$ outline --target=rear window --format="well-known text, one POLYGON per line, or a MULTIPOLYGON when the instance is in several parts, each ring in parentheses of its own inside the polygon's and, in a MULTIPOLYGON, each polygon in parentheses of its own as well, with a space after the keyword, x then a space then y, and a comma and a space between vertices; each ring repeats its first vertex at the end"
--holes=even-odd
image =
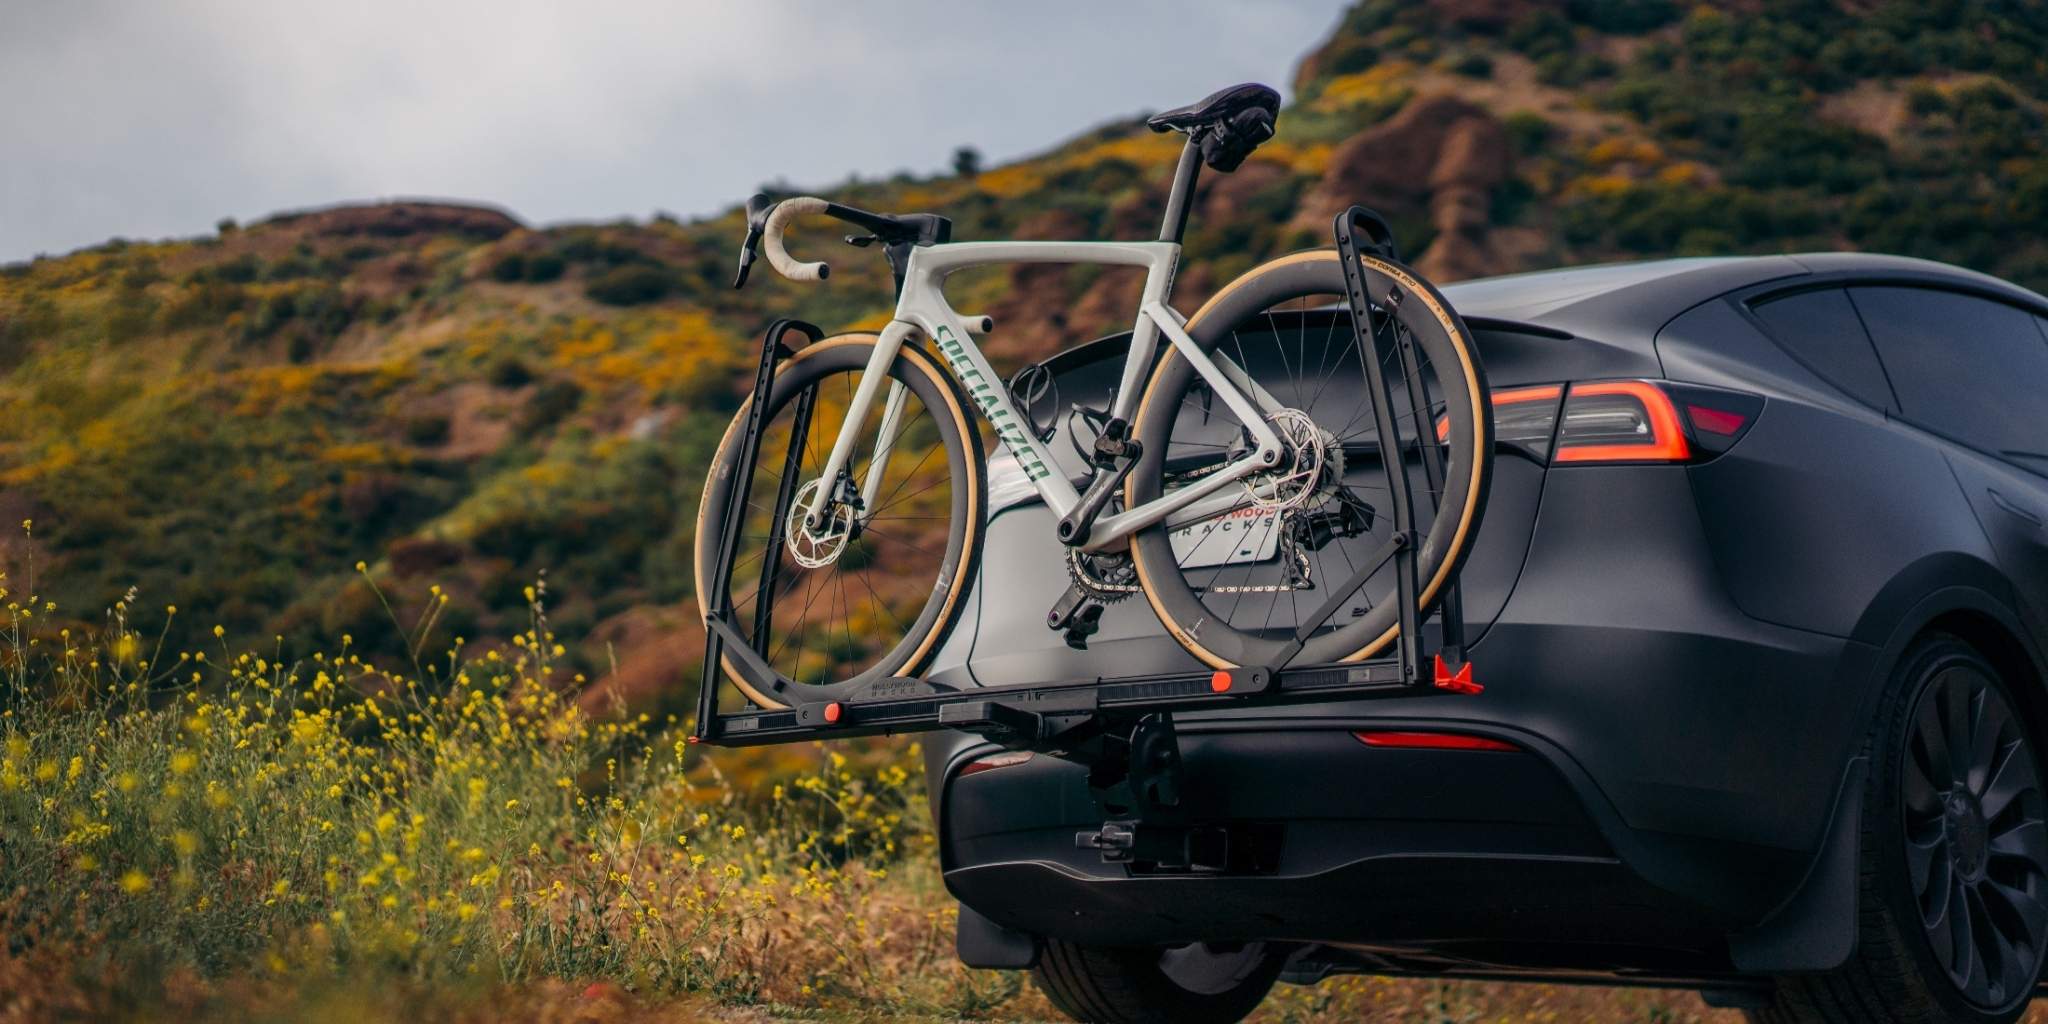
POLYGON ((1865 404, 1881 410, 1896 410, 1891 386, 1853 305, 1842 289, 1834 288, 1804 292, 1766 301, 1751 308, 1779 344, 1824 379, 1865 404))
POLYGON ((1958 293, 1910 287, 1855 287, 1849 294, 1868 329, 1907 418, 1975 447, 1994 453, 2025 456, 2048 448, 2048 347, 2034 315, 2003 303, 1958 293))

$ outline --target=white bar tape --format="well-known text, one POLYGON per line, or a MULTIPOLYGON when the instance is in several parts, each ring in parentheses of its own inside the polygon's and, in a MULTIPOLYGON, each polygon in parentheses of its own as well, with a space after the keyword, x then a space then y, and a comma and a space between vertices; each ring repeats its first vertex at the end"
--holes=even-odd
POLYGON ((985 336, 992 332, 994 326, 992 318, 984 315, 963 315, 962 318, 970 334, 977 336, 985 336))
POLYGON ((783 244, 783 233, 790 220, 798 216, 824 212, 829 205, 825 199, 813 197, 795 197, 781 201, 771 213, 764 227, 763 236, 765 254, 771 265, 780 273, 791 280, 804 282, 821 280, 829 276, 829 266, 823 262, 801 262, 790 257, 783 244))

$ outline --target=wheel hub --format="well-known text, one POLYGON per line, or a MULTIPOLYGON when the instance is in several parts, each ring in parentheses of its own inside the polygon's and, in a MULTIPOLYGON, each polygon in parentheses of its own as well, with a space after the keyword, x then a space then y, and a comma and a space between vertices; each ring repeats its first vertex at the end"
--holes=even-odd
POLYGON ((821 515, 814 515, 813 510, 821 501, 824 481, 820 477, 800 487, 791 504, 785 526, 785 546, 792 559, 805 568, 815 569, 832 564, 840 557, 854 533, 856 510, 848 504, 835 504, 821 515), (815 527, 811 525, 815 519, 820 524, 815 527))
POLYGON ((1307 413, 1289 407, 1267 417, 1284 447, 1280 460, 1272 469, 1245 477, 1244 485, 1253 504, 1261 508, 1290 511, 1319 504, 1331 495, 1342 476, 1344 463, 1341 446, 1331 434, 1317 426, 1307 413))
POLYGON ((1989 858, 1988 825, 1979 802, 1966 792, 1951 793, 1945 802, 1943 817, 1944 831, 1949 840, 1953 868, 1965 879, 1972 882, 1982 880, 1989 858))

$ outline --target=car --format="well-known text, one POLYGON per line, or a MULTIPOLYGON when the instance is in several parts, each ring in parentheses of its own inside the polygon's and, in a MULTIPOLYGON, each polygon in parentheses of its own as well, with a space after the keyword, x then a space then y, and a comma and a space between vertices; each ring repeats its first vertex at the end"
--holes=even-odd
MULTIPOLYGON (((945 884, 960 903, 959 955, 972 967, 1029 969, 1055 1004, 1082 1021, 1232 1021, 1252 1010, 1276 980, 1306 984, 1337 973, 1595 981, 1692 988, 1759 1021, 2010 1020, 2025 1012, 2048 948, 2048 812, 2039 765, 2048 699, 2048 299, 1999 279, 1932 262, 1872 254, 1828 253, 1625 263, 1471 280, 1442 289, 1475 333, 1494 399, 1498 447, 1491 489, 1461 585, 1466 648, 1482 693, 1175 715, 1182 760, 1177 855, 1105 857, 1085 765, 955 731, 930 735, 924 749, 945 884)), ((992 457, 984 569, 928 678, 956 688, 1202 670, 1141 599, 1110 604, 1092 636, 1066 636, 1037 626, 1071 581, 1047 511, 1014 465, 992 457)), ((1127 337, 1107 337, 1054 356, 1050 446, 1080 478, 1092 409, 1106 406, 1127 337)))

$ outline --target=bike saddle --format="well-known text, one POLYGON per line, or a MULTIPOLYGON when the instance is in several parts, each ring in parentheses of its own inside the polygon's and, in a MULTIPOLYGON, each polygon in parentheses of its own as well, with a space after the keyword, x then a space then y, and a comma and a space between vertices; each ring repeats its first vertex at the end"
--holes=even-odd
POLYGON ((1235 169, 1255 147, 1273 136, 1280 98, 1275 89, 1256 83, 1248 83, 1219 91, 1193 104, 1159 113, 1147 120, 1147 125, 1153 132, 1182 131, 1200 140, 1204 161, 1214 169, 1227 172, 1235 169))

